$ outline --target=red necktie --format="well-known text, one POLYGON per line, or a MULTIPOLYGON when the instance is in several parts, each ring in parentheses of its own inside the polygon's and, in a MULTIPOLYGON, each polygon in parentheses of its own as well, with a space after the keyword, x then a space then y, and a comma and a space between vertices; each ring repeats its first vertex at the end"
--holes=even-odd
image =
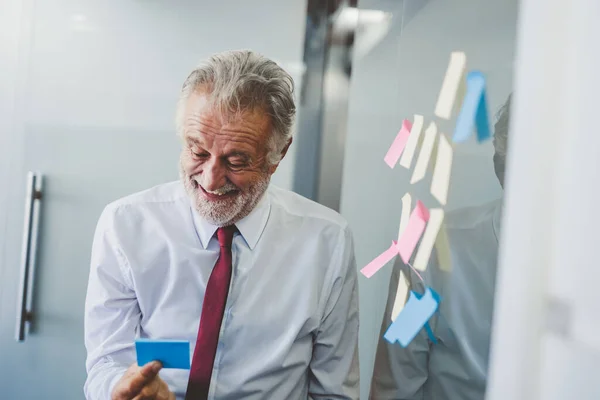
POLYGON ((232 252, 231 247, 234 233, 237 229, 233 225, 217 229, 217 235, 220 246, 220 256, 211 273, 205 292, 197 340, 190 370, 190 374, 185 400, 191 400, 207 399, 213 366, 218 343, 219 335, 230 283, 232 267, 232 252))

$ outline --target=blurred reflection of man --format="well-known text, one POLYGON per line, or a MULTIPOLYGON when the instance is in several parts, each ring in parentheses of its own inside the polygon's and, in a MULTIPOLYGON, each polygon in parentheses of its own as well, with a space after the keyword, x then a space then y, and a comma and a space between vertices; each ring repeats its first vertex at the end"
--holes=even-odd
MULTIPOLYGON (((391 279, 387 305, 382 324, 381 337, 377 351, 370 398, 374 400, 404 399, 409 400, 479 400, 484 398, 485 392, 491 330, 502 200, 448 213, 446 222, 452 257, 452 272, 440 271, 436 255, 432 254, 431 261, 422 278, 443 297, 439 310, 430 321, 437 343, 431 341, 423 329, 405 349, 382 338, 385 331, 391 323, 391 315, 400 273, 407 277, 409 288, 422 293, 424 288, 420 279, 398 258, 391 279)), ((501 109, 495 126, 494 145, 494 165, 496 174, 503 187, 510 114, 510 97, 501 109)))

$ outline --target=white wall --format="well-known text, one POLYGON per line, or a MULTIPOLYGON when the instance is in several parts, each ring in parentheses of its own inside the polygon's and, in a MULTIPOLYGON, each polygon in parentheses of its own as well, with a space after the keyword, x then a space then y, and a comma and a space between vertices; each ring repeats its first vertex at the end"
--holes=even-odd
MULTIPOLYGON (((93 1, 59 0, 50 2, 2 0, 0 4, 0 219, 0 261, 2 257, 3 237, 6 225, 4 211, 8 206, 7 194, 12 190, 23 191, 25 176, 14 179, 14 175, 21 174, 27 150, 22 150, 26 131, 36 131, 52 143, 52 135, 65 136, 69 132, 80 136, 93 135, 100 131, 109 136, 125 132, 139 134, 139 145, 132 149, 132 164, 139 164, 138 159, 143 159, 144 144, 162 148, 164 159, 159 162, 143 161, 150 166, 140 175, 137 190, 146 185, 177 178, 177 161, 179 145, 174 128, 175 105, 181 85, 195 65, 213 53, 226 50, 248 48, 262 53, 278 62, 291 73, 299 87, 301 83, 306 7, 306 0, 281 1, 275 0, 181 1, 177 2, 117 0, 98 2, 93 1), (166 170, 160 168, 165 164, 173 167, 166 170)), ((295 150, 294 144, 273 178, 273 183, 291 190, 295 150)), ((119 175, 106 177, 119 185, 119 175)))
MULTIPOLYGON (((355 236, 357 260, 360 268, 389 246, 389 242, 397 236, 401 197, 409 190, 429 206, 435 205, 428 192, 430 180, 426 179, 413 187, 409 185, 409 172, 399 167, 392 170, 382 161, 404 118, 412 118, 413 113, 424 114, 427 123, 432 120, 434 107, 451 51, 459 50, 466 51, 469 69, 480 69, 487 75, 489 90, 489 102, 492 114, 504 101, 512 89, 512 73, 517 12, 517 0, 432 0, 418 5, 416 1, 360 0, 359 9, 378 9, 393 13, 390 33, 364 57, 354 59, 341 203, 341 212, 349 221, 355 236)), ((500 197, 501 191, 493 170, 491 141, 482 145, 473 142, 456 146, 448 210, 483 203, 500 197)), ((370 279, 360 277, 361 334, 360 345, 362 398, 367 399, 382 316, 387 296, 391 264, 370 279)), ((440 123, 441 131, 452 134, 453 123, 440 123)))
MULTIPOLYGON (((276 0, 244 1, 186 1, 174 3, 164 2, 110 1, 104 2, 61 0, 49 3, 35 2, 32 18, 26 15, 22 21, 27 36, 29 28, 36 39, 20 48, 21 57, 31 49, 32 58, 24 61, 31 64, 18 66, 29 69, 26 84, 35 87, 37 98, 25 107, 31 123, 58 126, 67 122, 71 126, 103 128, 110 127, 174 134, 173 121, 174 107, 182 82, 195 65, 215 52, 233 49, 250 48, 278 61, 299 80, 303 55, 306 0, 280 2, 276 0)), ((10 66, 15 66, 15 55, 8 51, 18 45, 20 29, 18 17, 3 24, 2 65, 10 71, 10 66)), ((2 94, 10 93, 7 86, 17 80, 10 73, 2 77, 2 94)), ((2 10, 16 9, 29 2, 7 1, 2 10)), ((286 171, 274 181, 286 187, 291 187, 286 171)), ((10 134, 8 127, 2 134, 3 139, 10 134)), ((15 99, 2 99, 10 105, 15 99)))

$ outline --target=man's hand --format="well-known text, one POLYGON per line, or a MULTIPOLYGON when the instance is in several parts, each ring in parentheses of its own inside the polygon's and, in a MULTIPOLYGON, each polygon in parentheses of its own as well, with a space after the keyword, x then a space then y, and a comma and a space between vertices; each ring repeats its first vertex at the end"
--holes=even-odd
POLYGON ((154 361, 140 367, 136 364, 132 364, 115 386, 112 393, 112 400, 175 400, 175 395, 169 391, 168 385, 159 377, 158 373, 162 367, 160 362, 154 361))

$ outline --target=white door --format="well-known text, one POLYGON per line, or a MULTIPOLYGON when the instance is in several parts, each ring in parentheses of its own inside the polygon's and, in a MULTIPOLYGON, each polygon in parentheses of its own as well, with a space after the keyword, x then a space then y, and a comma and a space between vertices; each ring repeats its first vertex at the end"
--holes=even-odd
POLYGON ((179 144, 174 132, 173 115, 180 86, 193 66, 211 53, 228 49, 252 48, 289 65, 301 61, 304 27, 305 1, 281 2, 274 0, 239 2, 233 7, 222 2, 195 1, 171 2, 116 0, 97 2, 90 0, 21 1, 7 0, 0 11, 1 40, 0 117, 0 393, 1 399, 81 399, 85 377, 85 350, 83 340, 83 316, 91 242, 97 219, 106 203, 128 194, 176 178, 179 144), (36 271, 28 276, 31 296, 32 323, 18 341, 15 336, 23 287, 28 287, 22 276, 22 243, 31 237, 30 260, 36 271), (43 179, 41 198, 35 199, 31 223, 24 228, 24 218, 28 215, 27 176, 29 171, 39 171, 43 179))

